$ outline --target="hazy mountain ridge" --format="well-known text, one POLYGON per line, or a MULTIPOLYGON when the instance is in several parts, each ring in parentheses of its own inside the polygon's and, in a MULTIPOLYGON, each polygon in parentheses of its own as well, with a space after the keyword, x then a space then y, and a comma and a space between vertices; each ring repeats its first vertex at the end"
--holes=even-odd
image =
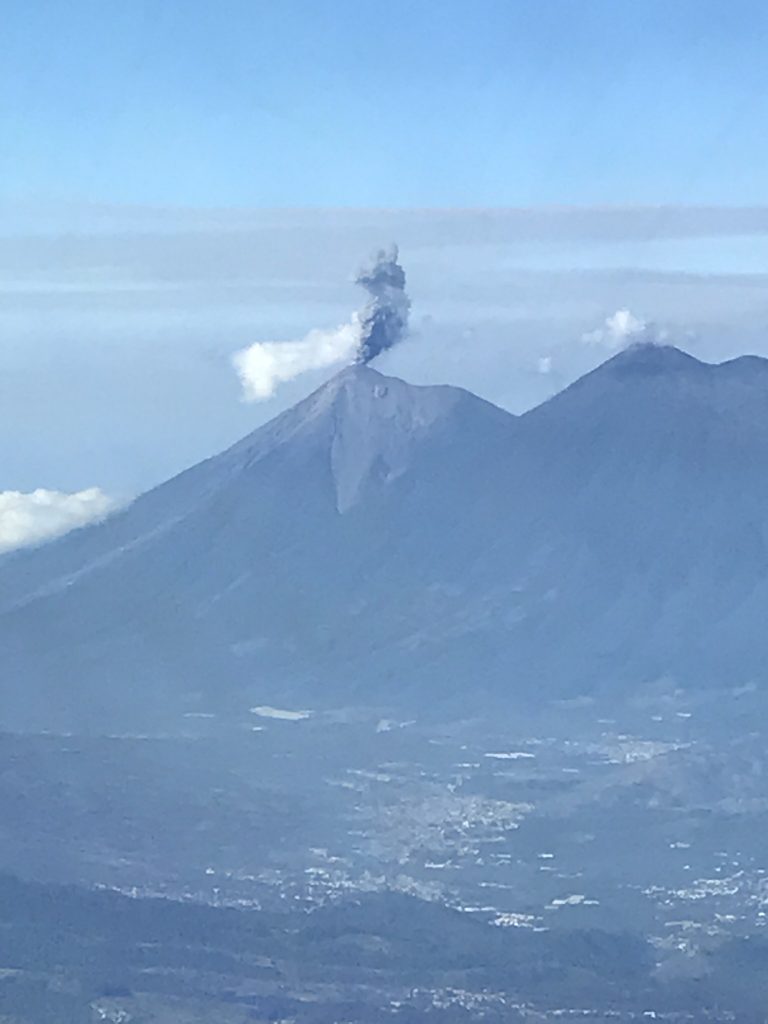
POLYGON ((10 719, 25 723, 157 713, 290 693, 307 700, 387 704, 437 698, 527 697, 649 682, 667 675, 679 682, 744 683, 757 678, 765 652, 759 629, 768 572, 765 508, 768 497, 768 361, 751 356, 712 366, 670 346, 638 346, 625 351, 518 419, 455 387, 416 388, 362 366, 348 368, 306 399, 215 458, 195 466, 102 524, 0 562, 0 640, 5 653, 2 685, 10 719))

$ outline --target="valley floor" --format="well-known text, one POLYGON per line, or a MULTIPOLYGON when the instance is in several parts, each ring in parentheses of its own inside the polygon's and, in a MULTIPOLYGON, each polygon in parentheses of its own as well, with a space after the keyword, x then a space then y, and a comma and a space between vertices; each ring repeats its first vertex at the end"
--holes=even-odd
POLYGON ((189 716, 165 736, 3 735, 0 741, 0 867, 7 872, 0 924, 0 1015, 36 1024, 59 999, 76 1020, 155 1021, 451 1019, 457 1020, 757 1020, 767 999, 768 813, 759 699, 743 690, 711 699, 676 693, 613 708, 586 701, 551 706, 538 718, 424 724, 360 710, 316 713, 312 709, 244 708, 241 717, 189 716))

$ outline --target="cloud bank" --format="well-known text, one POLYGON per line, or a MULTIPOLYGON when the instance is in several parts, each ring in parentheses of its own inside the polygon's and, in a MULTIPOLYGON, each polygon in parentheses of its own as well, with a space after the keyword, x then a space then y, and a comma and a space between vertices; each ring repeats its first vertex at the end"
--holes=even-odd
POLYGON ((74 493, 66 493, 52 490, 40 489, 27 493, 16 491, 0 491, 0 553, 50 540, 71 530, 102 519, 116 507, 116 503, 98 488, 90 488, 74 493))

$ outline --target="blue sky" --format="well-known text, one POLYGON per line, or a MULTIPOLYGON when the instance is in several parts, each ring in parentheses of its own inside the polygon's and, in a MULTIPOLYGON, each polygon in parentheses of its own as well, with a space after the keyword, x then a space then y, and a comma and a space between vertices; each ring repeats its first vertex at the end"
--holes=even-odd
POLYGON ((768 5, 740 0, 390 0, 129 0, 13 0, 4 6, 0 53, 0 189, 6 198, 216 206, 481 206, 619 203, 761 203, 765 198, 765 167, 768 162, 768 5))

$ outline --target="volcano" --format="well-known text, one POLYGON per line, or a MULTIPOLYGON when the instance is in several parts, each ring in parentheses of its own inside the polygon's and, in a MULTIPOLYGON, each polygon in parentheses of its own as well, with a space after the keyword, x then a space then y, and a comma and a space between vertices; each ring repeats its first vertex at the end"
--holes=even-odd
POLYGON ((2 725, 14 729, 84 729, 173 723, 197 713, 241 713, 254 704, 475 709, 483 702, 527 702, 601 691, 635 692, 664 678, 679 686, 724 687, 760 683, 768 655, 762 622, 768 594, 768 363, 752 356, 713 366, 671 347, 644 345, 625 350, 539 407, 517 418, 457 387, 414 387, 362 364, 347 368, 302 402, 225 451, 151 491, 106 521, 0 560, 0 625, 2 725))

